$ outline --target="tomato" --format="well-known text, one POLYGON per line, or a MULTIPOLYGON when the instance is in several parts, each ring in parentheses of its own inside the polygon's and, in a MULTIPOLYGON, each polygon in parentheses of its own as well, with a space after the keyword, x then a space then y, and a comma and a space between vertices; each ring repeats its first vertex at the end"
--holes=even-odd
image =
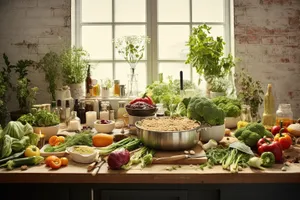
POLYGON ((54 160, 58 158, 57 156, 51 155, 52 156, 48 156, 45 160, 45 162, 46 166, 50 166, 50 161, 54 160))
POLYGON ((40 156, 40 152, 39 148, 34 145, 31 145, 27 147, 25 151, 25 156, 28 157, 36 156, 40 156))
POLYGON ((49 139, 49 141, 48 141, 51 146, 54 146, 58 137, 54 135, 55 136, 51 136, 49 139))
POLYGON ((49 140, 50 141, 48 141, 51 146, 56 146, 60 144, 65 142, 65 137, 61 136, 51 136, 49 140))
POLYGON ((59 169, 61 167, 62 163, 61 159, 57 157, 49 161, 49 165, 51 169, 59 169))
POLYGON ((60 159, 62 164, 61 165, 63 166, 67 166, 68 164, 68 158, 64 157, 63 157, 61 158, 60 159))

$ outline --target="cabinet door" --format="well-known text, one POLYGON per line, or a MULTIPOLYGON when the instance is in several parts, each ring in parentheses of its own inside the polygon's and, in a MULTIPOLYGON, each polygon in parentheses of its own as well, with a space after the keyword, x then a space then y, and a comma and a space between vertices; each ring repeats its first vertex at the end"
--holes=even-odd
POLYGON ((94 199, 95 200, 145 200, 187 200, 187 191, 183 190, 184 191, 161 190, 103 190, 102 192, 101 190, 99 197, 94 199))

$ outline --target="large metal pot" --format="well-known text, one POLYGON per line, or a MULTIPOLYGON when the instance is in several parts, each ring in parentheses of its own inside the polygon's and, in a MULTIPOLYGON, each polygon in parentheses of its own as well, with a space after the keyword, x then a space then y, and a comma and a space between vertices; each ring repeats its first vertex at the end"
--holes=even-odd
POLYGON ((190 149, 196 145, 199 141, 200 126, 190 130, 173 132, 175 131, 151 131, 143 129, 140 125, 142 121, 137 121, 135 124, 136 128, 137 136, 142 142, 145 145, 151 148, 161 150, 170 150, 175 151, 182 150, 186 150, 190 149))

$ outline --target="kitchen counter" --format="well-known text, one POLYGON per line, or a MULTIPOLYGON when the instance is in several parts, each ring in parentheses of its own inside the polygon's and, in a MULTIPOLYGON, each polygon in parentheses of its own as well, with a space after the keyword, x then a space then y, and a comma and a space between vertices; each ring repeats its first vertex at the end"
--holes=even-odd
POLYGON ((7 171, 5 169, 1 169, 0 174, 0 183, 20 183, 24 181, 32 183, 164 183, 168 184, 183 183, 199 183, 203 184, 208 183, 273 183, 300 183, 300 164, 291 164, 291 166, 287 167, 287 171, 281 171, 282 164, 277 164, 272 168, 265 170, 265 171, 247 168, 236 174, 232 174, 228 171, 223 170, 220 166, 215 166, 211 169, 206 168, 202 171, 197 165, 182 165, 174 170, 169 170, 173 165, 158 165, 156 164, 142 169, 138 166, 133 167, 130 171, 116 170, 108 170, 108 167, 106 163, 102 166, 99 172, 96 176, 92 176, 91 173, 87 172, 87 164, 80 164, 70 161, 69 166, 55 170, 51 170, 44 165, 31 167, 25 171, 18 169, 7 171))

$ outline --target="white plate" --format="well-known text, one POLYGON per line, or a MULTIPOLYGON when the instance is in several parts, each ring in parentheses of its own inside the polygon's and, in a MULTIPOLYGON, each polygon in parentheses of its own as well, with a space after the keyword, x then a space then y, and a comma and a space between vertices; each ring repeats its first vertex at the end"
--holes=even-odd
POLYGON ((43 146, 40 150, 40 155, 43 156, 47 156, 54 155, 58 157, 63 157, 64 156, 66 152, 65 151, 61 152, 46 152, 44 151, 46 147, 47 149, 47 147, 51 145, 49 144, 47 144, 43 146))

